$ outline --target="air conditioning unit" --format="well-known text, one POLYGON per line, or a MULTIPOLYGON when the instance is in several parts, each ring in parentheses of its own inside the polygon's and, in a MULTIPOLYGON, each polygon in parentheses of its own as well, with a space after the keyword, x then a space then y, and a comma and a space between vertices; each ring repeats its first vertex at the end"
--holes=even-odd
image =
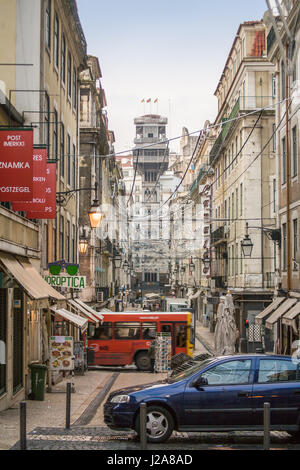
POLYGON ((104 300, 104 293, 102 292, 97 292, 97 302, 102 303, 104 300))

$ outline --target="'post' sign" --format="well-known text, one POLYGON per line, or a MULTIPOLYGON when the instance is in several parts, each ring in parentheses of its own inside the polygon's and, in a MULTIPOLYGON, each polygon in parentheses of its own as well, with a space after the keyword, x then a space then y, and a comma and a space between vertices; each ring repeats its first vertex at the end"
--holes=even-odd
POLYGON ((33 129, 16 128, 14 129, 0 130, 0 202, 23 201, 32 199, 33 181, 33 129))

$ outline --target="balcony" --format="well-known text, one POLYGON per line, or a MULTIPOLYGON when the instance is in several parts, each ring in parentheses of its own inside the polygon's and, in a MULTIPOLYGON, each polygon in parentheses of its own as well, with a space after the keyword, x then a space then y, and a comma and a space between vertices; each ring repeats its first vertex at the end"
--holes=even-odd
POLYGON ((190 194, 192 194, 198 186, 198 185, 203 177, 207 174, 209 166, 208 164, 203 164, 200 168, 197 178, 195 179, 190 188, 190 194))
POLYGON ((220 242, 222 242, 226 243, 225 231, 224 230, 224 226, 225 225, 221 226, 217 229, 211 233, 211 242, 212 244, 216 244, 220 242))

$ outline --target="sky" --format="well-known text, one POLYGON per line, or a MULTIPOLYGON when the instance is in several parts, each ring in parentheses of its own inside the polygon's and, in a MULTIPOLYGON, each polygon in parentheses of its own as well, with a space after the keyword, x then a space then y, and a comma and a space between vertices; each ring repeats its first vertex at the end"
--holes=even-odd
MULTIPOLYGON (((116 141, 114 145, 116 153, 125 154, 133 148, 135 135, 134 118, 149 113, 160 114, 167 117, 169 121, 167 131, 168 138, 180 137, 184 126, 191 132, 200 130, 207 119, 213 122, 217 113, 217 100, 214 94, 240 23, 253 20, 261 20, 267 8, 265 0, 184 0, 152 0, 148 2, 144 0, 77 0, 78 12, 86 39, 88 54, 98 57, 102 73, 102 85, 106 93, 109 129, 114 131, 116 141), (152 103, 145 105, 140 102, 150 98, 152 103), (153 103, 158 98, 158 104, 153 103)), ((170 150, 179 151, 179 139, 170 144, 170 150)))

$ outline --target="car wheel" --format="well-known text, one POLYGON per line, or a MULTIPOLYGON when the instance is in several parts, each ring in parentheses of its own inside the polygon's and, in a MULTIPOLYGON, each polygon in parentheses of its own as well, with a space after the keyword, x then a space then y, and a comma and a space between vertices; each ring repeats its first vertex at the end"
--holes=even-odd
POLYGON ((151 362, 147 352, 141 352, 139 353, 138 353, 135 359, 135 363, 137 368, 142 371, 151 370, 151 362))
MULTIPOLYGON (((146 426, 147 438, 148 442, 153 443, 158 443, 165 442, 171 435, 173 431, 174 427, 174 420, 171 414, 165 408, 156 406, 149 406, 147 409, 146 426)), ((135 429, 138 435, 140 435, 140 415, 138 414, 136 418, 135 425, 135 429)))

